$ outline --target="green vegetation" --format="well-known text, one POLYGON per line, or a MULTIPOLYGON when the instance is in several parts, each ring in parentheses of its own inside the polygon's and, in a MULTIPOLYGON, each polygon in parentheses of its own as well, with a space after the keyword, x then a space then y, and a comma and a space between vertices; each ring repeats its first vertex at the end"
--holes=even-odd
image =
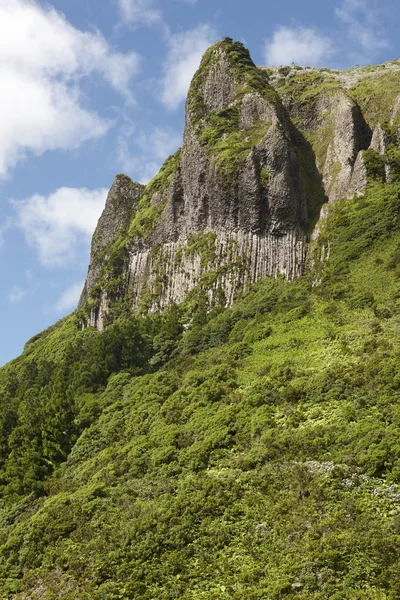
POLYGON ((215 232, 198 232, 200 233, 193 234, 189 237, 187 245, 183 249, 184 254, 190 256, 194 254, 200 255, 201 268, 204 269, 214 263, 216 259, 216 250, 215 246, 216 236, 215 232))
POLYGON ((268 187, 270 180, 270 174, 267 168, 263 168, 261 171, 260 176, 261 185, 264 187, 268 187))
POLYGON ((400 148, 393 143, 390 143, 385 153, 384 154, 380 154, 371 148, 363 152, 363 160, 367 170, 367 178, 369 182, 377 181, 380 182, 385 182, 388 177, 391 182, 396 182, 400 181, 400 148))
POLYGON ((371 148, 363 152, 363 159, 367 172, 367 179, 370 181, 376 181, 385 182, 385 164, 384 157, 376 151, 371 148))
POLYGON ((250 152, 265 136, 270 126, 268 122, 257 120, 252 128, 244 130, 239 129, 235 124, 237 120, 234 108, 212 114, 207 120, 208 124, 202 132, 200 136, 200 142, 215 159, 215 164, 221 180, 228 187, 234 187, 237 183, 240 172, 250 152))
POLYGON ((396 182, 400 181, 400 149, 397 145, 393 144, 389 144, 388 148, 385 154, 386 160, 389 167, 391 181, 396 181, 396 182))
POLYGON ((167 159, 157 175, 148 183, 142 196, 136 208, 131 221, 128 232, 128 238, 131 242, 136 239, 146 239, 154 229, 160 218, 166 204, 168 191, 180 163, 181 153, 181 148, 176 153, 172 155, 167 159), (156 194, 160 194, 158 198, 155 198, 156 194))
MULTIPOLYGON (((395 600, 400 596, 399 558, 400 536, 400 338, 400 183, 383 184, 378 181, 370 184, 363 197, 336 203, 324 225, 314 252, 314 266, 297 282, 266 278, 236 300, 233 308, 209 307, 206 293, 155 316, 118 318, 104 333, 78 329, 74 315, 29 341, 22 356, 0 370, 1 464, 0 597, 20 599, 189 599, 348 599, 395 600), (320 260, 323 247, 331 251, 328 261, 320 260)), ((212 238, 192 238, 191 251, 200 252, 205 262, 212 259, 212 238)))
MULTIPOLYGON (((363 195, 334 204, 310 248, 307 274, 294 282, 267 277, 236 297, 228 309, 220 280, 230 281, 233 291, 244 277, 247 257, 239 255, 234 241, 221 257, 214 232, 194 233, 176 253, 174 268, 183 272, 192 259, 201 262, 199 282, 181 305, 172 304, 162 313, 148 313, 157 303, 170 266, 160 244, 152 244, 150 284, 143 287, 139 310, 132 314, 125 273, 130 250, 144 241, 151 242, 180 168, 180 150, 168 159, 158 175, 147 185, 127 228, 94 258, 103 267, 85 308, 28 340, 22 356, 0 369, 0 597, 18 600, 175 600, 327 600, 398 600, 400 594, 400 151, 397 145, 397 122, 389 122, 394 99, 400 92, 392 73, 372 74, 350 90, 373 127, 381 120, 389 145, 383 156, 370 148, 362 153, 369 183, 363 195), (97 310, 103 293, 107 294, 108 312, 105 332, 81 327, 92 310, 97 310)), ((202 148, 212 157, 227 192, 234 188, 248 155, 267 133, 270 123, 255 118, 250 127, 240 129, 240 105, 246 92, 258 92, 281 111, 280 99, 268 82, 269 72, 256 68, 243 45, 226 38, 206 52, 188 96, 188 112, 202 148), (223 53, 237 90, 229 108, 209 114, 203 95, 203 82, 223 53)), ((290 135, 298 156, 308 200, 311 229, 326 195, 316 165, 323 166, 335 131, 328 112, 313 128, 304 126, 320 95, 337 93, 339 81, 319 71, 305 72, 294 67, 281 67, 274 82, 286 103, 295 103, 297 120, 290 135)), ((268 189, 270 172, 262 167, 258 184, 268 189)), ((329 178, 332 185, 341 165, 333 164, 329 178)))
POLYGON ((326 75, 321 70, 304 72, 300 71, 291 77, 277 79, 274 83, 274 85, 280 97, 289 100, 295 101, 299 106, 304 108, 309 112, 314 107, 316 102, 321 98, 321 95, 328 93, 334 93, 339 90, 343 89, 339 80, 328 75, 326 75))
MULTIPOLYGON (((364 117, 371 128, 375 128, 379 123, 390 122, 394 106, 397 98, 400 94, 400 80, 398 72, 379 72, 376 74, 365 77, 358 82, 350 91, 351 95, 361 108, 364 117)), ((398 126, 400 123, 400 115, 398 112, 394 120, 394 124, 398 126)))
POLYGON ((241 102, 246 93, 257 93, 275 106, 280 106, 279 97, 273 88, 269 85, 267 72, 255 66, 247 49, 240 42, 234 42, 228 37, 210 48, 204 55, 200 67, 193 80, 188 94, 187 107, 192 123, 199 135, 200 144, 214 159, 222 184, 228 188, 232 188, 237 185, 239 174, 251 149, 255 147, 263 138, 270 127, 270 123, 256 119, 251 127, 239 128, 241 102), (230 63, 230 74, 235 88, 233 101, 230 106, 222 110, 210 113, 205 104, 204 93, 204 84, 212 68, 220 61, 222 56, 230 63))
POLYGON ((85 305, 79 313, 78 318, 81 324, 85 324, 90 315, 92 310, 98 310, 102 292, 107 294, 107 308, 106 323, 111 324, 117 317, 129 315, 131 308, 131 300, 127 291, 126 267, 129 257, 129 248, 138 241, 148 238, 154 230, 160 220, 168 198, 168 192, 179 167, 181 155, 181 148, 176 153, 167 158, 159 172, 146 186, 133 214, 128 230, 123 231, 106 246, 96 258, 95 262, 103 264, 96 285, 92 290, 85 305))

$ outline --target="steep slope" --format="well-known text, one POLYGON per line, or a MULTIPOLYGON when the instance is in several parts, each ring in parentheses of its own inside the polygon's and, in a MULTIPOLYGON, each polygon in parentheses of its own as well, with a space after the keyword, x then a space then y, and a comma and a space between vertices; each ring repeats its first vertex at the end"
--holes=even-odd
MULTIPOLYGON (((298 67, 264 68, 269 75, 269 82, 277 91, 293 122, 311 147, 327 198, 332 201, 354 194, 363 190, 377 154, 384 155, 390 144, 398 145, 399 137, 400 61, 394 61, 380 65, 339 71, 298 67)), ((390 181, 390 166, 386 170, 386 180, 390 181)))
MULTIPOLYGON (((370 184, 363 198, 338 202, 325 220, 320 236, 322 245, 329 239, 332 253, 326 262, 317 261, 306 276, 294 282, 266 277, 229 309, 199 310, 184 333, 185 306, 137 321, 121 321, 100 334, 90 329, 76 333, 62 372, 50 377, 50 386, 43 386, 43 359, 67 325, 61 324, 43 339, 32 342, 18 364, 9 366, 5 381, 26 392, 20 395, 20 421, 32 406, 32 392, 42 388, 42 398, 57 397, 67 384, 76 426, 83 430, 61 468, 34 492, 16 501, 17 483, 23 476, 14 470, 0 513, 0 596, 22 600, 43 598, 210 599, 221 598, 291 600, 332 598, 396 600, 400 595, 399 560, 400 449, 399 391, 400 381, 399 306, 400 184, 370 184), (32 375, 33 353, 42 374, 32 375), (104 369, 114 356, 111 378, 104 369), (125 349, 125 363, 117 349, 125 349)), ((38 445, 27 451, 36 421, 31 419, 31 432, 13 434, 14 447, 24 449, 25 468, 37 460, 38 445)), ((42 418, 41 432, 51 431, 55 414, 37 407, 35 415, 42 418)))
POLYGON ((398 63, 341 72, 290 67, 273 70, 255 67, 243 46, 227 39, 208 50, 188 94, 184 147, 168 159, 158 175, 144 188, 121 174, 115 179, 93 239, 89 273, 78 311, 27 342, 23 355, 0 370, 0 597, 16 600, 60 599, 115 600, 187 599, 396 600, 400 597, 400 404, 400 175, 399 122, 400 72, 398 63))
MULTIPOLYGON (((119 275, 123 277, 118 297, 128 296, 131 308, 156 310, 175 302, 182 302, 192 290, 206 289, 211 303, 220 302, 231 304, 237 291, 264 276, 282 273, 291 279, 301 274, 304 270, 306 231, 308 217, 306 197, 298 158, 292 137, 292 126, 277 94, 268 83, 268 77, 253 64, 248 52, 241 44, 227 39, 208 49, 188 93, 183 149, 167 161, 159 175, 149 184, 135 210, 124 240, 119 241, 119 250, 124 254, 119 275)), ((110 313, 104 308, 116 299, 106 282, 118 279, 114 273, 106 275, 93 295, 87 322, 101 329, 110 313)), ((96 279, 98 260, 98 256, 93 258, 88 281, 96 279)))
MULTIPOLYGON (((80 308, 85 305, 100 276, 102 270, 108 257, 106 251, 107 247, 117 238, 119 234, 128 228, 131 221, 132 215, 144 191, 144 186, 133 181, 127 176, 121 174, 116 176, 115 180, 108 194, 105 207, 98 223, 92 239, 91 252, 91 260, 88 271, 88 276, 78 306, 80 308)), ((100 307, 100 311, 104 310, 100 307)))

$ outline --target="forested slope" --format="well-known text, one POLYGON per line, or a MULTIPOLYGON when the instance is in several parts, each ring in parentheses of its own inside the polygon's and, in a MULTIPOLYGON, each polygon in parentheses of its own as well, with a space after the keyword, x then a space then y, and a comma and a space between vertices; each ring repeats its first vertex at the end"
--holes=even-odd
POLYGON ((0 370, 0 598, 20 600, 57 599, 113 600, 232 599, 241 600, 397 600, 400 596, 400 70, 399 62, 341 72, 296 67, 257 68, 243 45, 227 38, 207 50, 189 91, 183 148, 170 157, 147 187, 136 184, 123 174, 116 177, 94 236, 88 276, 77 311, 27 342, 23 354, 0 370))
POLYGON ((24 354, 1 370, 2 472, 0 595, 5 598, 166 599, 178 598, 297 599, 397 599, 400 594, 399 544, 400 540, 400 318, 400 186, 396 175, 390 185, 371 180, 363 196, 335 203, 322 226, 320 236, 309 251, 309 266, 304 277, 294 282, 269 277, 256 284, 230 308, 216 306, 209 312, 201 293, 159 315, 135 316, 117 321, 104 332, 78 329, 76 316, 69 317, 27 344, 24 354))

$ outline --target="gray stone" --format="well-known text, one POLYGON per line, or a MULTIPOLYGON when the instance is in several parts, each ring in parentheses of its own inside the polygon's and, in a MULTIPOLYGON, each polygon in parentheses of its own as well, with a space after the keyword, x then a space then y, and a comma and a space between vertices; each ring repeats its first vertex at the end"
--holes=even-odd
MULTIPOLYGON (((211 67, 195 79, 195 93, 201 96, 201 111, 192 110, 190 92, 186 111, 184 140, 180 161, 167 190, 154 192, 150 205, 163 207, 160 219, 146 239, 133 239, 126 245, 127 257, 124 275, 132 309, 140 308, 146 296, 148 310, 161 310, 170 303, 182 301, 209 274, 207 293, 211 303, 222 292, 227 305, 232 303, 236 292, 263 277, 283 275, 290 280, 299 277, 305 269, 309 226, 307 189, 310 181, 320 183, 313 207, 314 212, 320 208, 320 220, 310 237, 315 240, 320 230, 320 223, 328 211, 325 203, 362 193, 368 181, 362 152, 370 147, 383 155, 389 144, 388 136, 379 124, 372 132, 359 107, 347 91, 363 78, 378 76, 383 69, 369 72, 358 68, 348 72, 323 72, 323 77, 334 85, 322 86, 315 97, 307 103, 290 94, 282 94, 282 102, 272 89, 266 94, 240 80, 242 65, 232 65, 232 55, 228 55, 223 44, 216 44, 208 55, 211 67), (232 107, 238 112, 238 133, 244 141, 260 127, 261 135, 249 145, 247 153, 230 180, 223 178, 218 147, 208 148, 201 136, 210 116, 232 107), (205 243, 212 244, 210 257, 205 261, 200 250, 193 246, 193 235, 203 234, 205 243), (245 86, 246 93, 237 93, 245 86)), ((105 208, 93 238, 91 260, 88 277, 78 306, 85 304, 107 260, 106 246, 128 225, 144 188, 124 176, 118 176, 110 191, 105 208)), ((107 294, 102 289, 98 303, 87 323, 102 330, 108 307, 107 294)), ((299 69, 290 69, 286 76, 278 69, 273 69, 269 81, 279 92, 282 81, 296 78, 299 69)), ((400 74, 400 65, 396 62, 387 65, 386 71, 400 74)), ((269 84, 263 70, 254 68, 253 74, 265 79, 266 92, 269 84)), ((397 97, 393 107, 393 119, 399 110, 400 102, 397 97)), ((316 73, 316 69, 306 68, 301 73, 316 73)), ((329 256, 329 243, 323 256, 329 256)))
POLYGON ((133 210, 140 198, 144 190, 145 186, 135 182, 125 175, 121 174, 116 176, 108 194, 105 207, 99 220, 92 239, 90 262, 87 278, 78 305, 78 309, 84 305, 97 281, 102 268, 106 259, 102 254, 107 245, 111 242, 120 231, 128 227, 131 219, 133 210))

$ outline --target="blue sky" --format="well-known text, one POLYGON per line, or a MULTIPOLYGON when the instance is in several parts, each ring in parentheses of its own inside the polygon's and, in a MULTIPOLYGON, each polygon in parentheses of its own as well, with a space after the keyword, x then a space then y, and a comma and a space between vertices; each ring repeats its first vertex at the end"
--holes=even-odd
POLYGON ((248 47, 256 64, 296 64, 348 68, 355 65, 385 62, 400 57, 400 3, 395 0, 301 0, 245 0, 54 0, 46 3, 33 0, 0 0, 0 67, 2 86, 0 97, 0 278, 0 365, 18 355, 28 338, 74 310, 88 267, 90 239, 115 174, 123 172, 144 184, 155 174, 165 158, 181 145, 183 126, 183 106, 188 86, 203 53, 210 44, 225 36, 240 40, 248 47))

